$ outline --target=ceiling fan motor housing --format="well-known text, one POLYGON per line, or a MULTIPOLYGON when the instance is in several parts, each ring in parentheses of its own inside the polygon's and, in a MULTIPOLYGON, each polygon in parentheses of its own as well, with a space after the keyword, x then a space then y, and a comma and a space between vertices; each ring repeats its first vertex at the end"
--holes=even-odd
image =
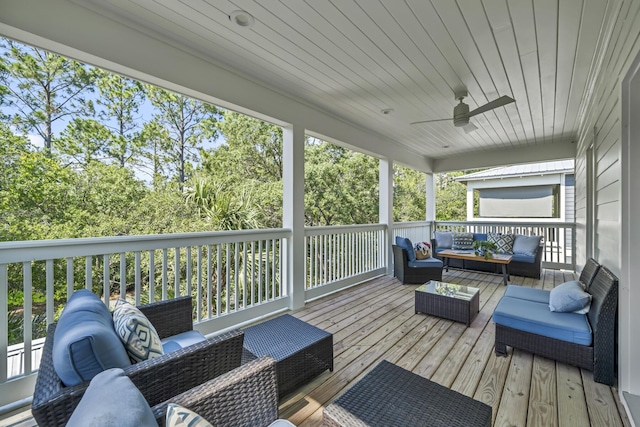
POLYGON ((468 115, 469 111, 469 106, 461 101, 458 105, 455 106, 454 111, 454 126, 459 127, 465 126, 469 123, 469 119, 468 115))

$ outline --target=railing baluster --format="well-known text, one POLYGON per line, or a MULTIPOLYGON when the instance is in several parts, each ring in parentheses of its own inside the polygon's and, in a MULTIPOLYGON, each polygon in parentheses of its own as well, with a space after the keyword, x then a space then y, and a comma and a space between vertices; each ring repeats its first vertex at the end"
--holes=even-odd
POLYGON ((149 250, 149 279, 148 283, 149 289, 149 302, 151 303, 155 301, 155 267, 154 262, 155 254, 155 250, 149 250))
MULTIPOLYGON (((213 268, 213 262, 212 245, 208 245, 207 258, 207 312, 207 319, 210 319, 212 317, 213 297, 213 286, 212 282, 213 268)), ((216 315, 219 315, 219 310, 217 309, 216 315)), ((216 304, 218 303, 219 299, 218 297, 216 304)))
POLYGON ((181 296, 180 289, 180 248, 175 246, 174 251, 174 298, 181 296))
POLYGON ((196 280, 197 286, 197 295, 196 318, 197 321, 201 321, 202 317, 202 272, 203 268, 202 261, 202 246, 198 245, 197 248, 197 276, 196 280))
POLYGON ((85 259, 85 285, 86 289, 91 290, 92 290, 92 257, 90 256, 86 256, 85 259))
POLYGON ((239 247, 237 241, 234 245, 234 281, 233 285, 234 293, 234 310, 238 309, 240 287, 239 289, 239 247))
POLYGON ((242 307, 245 308, 247 307, 247 279, 248 281, 247 272, 247 259, 248 254, 247 247, 247 243, 246 241, 242 243, 243 249, 243 275, 242 292, 243 296, 242 303, 242 307))
POLYGON ((126 296, 126 254, 124 253, 120 253, 120 298, 125 298, 126 296))
POLYGON ((186 250, 186 296, 192 296, 192 254, 191 247, 187 245, 186 250))
POLYGON ((31 262, 23 262, 23 291, 24 295, 23 306, 23 318, 24 362, 24 374, 30 374, 32 371, 32 341, 33 337, 32 314, 33 297, 32 278, 32 266, 31 262))
MULTIPOLYGON (((54 283, 54 260, 48 259, 45 266, 46 270, 46 321, 47 325, 53 323, 54 319, 54 283)), ((2 299, 0 296, 0 302, 2 299)), ((0 318, 6 318, 5 316, 0 318)))
POLYGON ((276 293, 277 288, 277 284, 276 257, 277 252, 276 249, 276 242, 274 238, 272 241, 272 270, 271 268, 272 274, 272 290, 271 295, 272 293, 272 299, 275 299, 277 296, 277 291, 276 293))
POLYGON ((135 251, 134 256, 134 276, 135 274, 134 283, 134 296, 136 305, 140 305, 141 303, 141 255, 140 251, 135 251))
POLYGON ((251 302, 250 306, 253 306, 255 302, 256 304, 255 295, 255 264, 256 260, 255 255, 255 243, 253 240, 251 243, 252 262, 251 263, 251 302))
POLYGON ((165 247, 162 251, 162 300, 167 300, 168 298, 167 294, 168 280, 168 251, 165 247))
MULTIPOLYGON (((8 328, 2 327, 0 330, 0 383, 4 383, 7 379, 8 369, 8 347, 9 343, 8 336, 8 328)), ((8 302, 8 270, 6 264, 0 264, 0 303, 0 319, 8 319, 8 304, 3 302, 8 302)))
POLYGON ((110 293, 110 262, 109 255, 105 254, 103 257, 103 299, 105 304, 109 309, 110 293))
MULTIPOLYGON (((218 316, 226 312, 221 308, 222 300, 221 295, 222 261, 222 247, 219 243, 216 247, 217 259, 217 264, 216 269, 217 273, 216 284, 216 315, 218 316)), ((228 265, 228 257, 226 262, 228 265)))
POLYGON ((73 258, 69 257, 70 258, 66 258, 66 272, 67 294, 67 301, 68 301, 74 291, 74 277, 73 262, 73 258))
POLYGON ((263 301, 263 240, 260 240, 259 243, 258 247, 259 257, 259 269, 258 273, 259 277, 258 292, 258 303, 262 303, 263 301))
POLYGON ((231 269, 230 242, 225 245, 226 262, 225 265, 225 307, 223 311, 225 313, 230 313, 231 311, 230 299, 231 295, 231 269))
POLYGON ((270 298, 271 287, 270 272, 270 240, 266 239, 265 242, 265 291, 264 300, 269 302, 270 298))

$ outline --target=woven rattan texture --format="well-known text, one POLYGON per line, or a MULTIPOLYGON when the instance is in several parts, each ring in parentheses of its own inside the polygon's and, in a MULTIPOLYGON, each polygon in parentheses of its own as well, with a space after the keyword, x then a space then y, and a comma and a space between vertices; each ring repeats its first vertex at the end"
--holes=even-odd
MULTIPOLYGON (((149 404, 153 406, 231 370, 240 366, 243 346, 243 331, 236 330, 150 360, 126 367, 125 372, 140 390, 149 404)), ((71 387, 66 387, 62 384, 53 367, 52 353, 54 333, 56 324, 51 324, 48 330, 34 392, 32 406, 32 414, 40 426, 61 426, 65 425, 82 397, 89 383, 87 382, 71 387)), ((168 319, 184 319, 186 310, 191 317, 191 302, 185 303, 180 299, 170 300, 162 306, 164 314, 168 319)), ((160 327, 154 325, 162 337, 166 334, 160 328, 171 321, 159 323, 160 327)))
POLYGON ((507 355, 506 345, 593 371, 594 381, 612 386, 615 378, 616 345, 615 341, 618 294, 618 279, 605 267, 600 267, 589 289, 592 296, 591 308, 587 316, 593 332, 593 346, 585 346, 546 337, 496 324, 495 350, 498 355, 507 355))
POLYGON ((324 409, 323 418, 323 426, 367 426, 378 427, 434 426, 439 427, 464 426, 490 426, 492 419, 492 408, 485 404, 412 373, 387 361, 382 361, 370 372, 334 402, 324 409))
POLYGON ((442 281, 442 266, 432 267, 408 267, 408 260, 405 251, 401 248, 395 245, 392 246, 394 258, 394 276, 403 284, 422 284, 427 282, 430 280, 442 281))
POLYGON ((479 311, 479 291, 469 300, 467 300, 441 295, 419 291, 415 290, 415 313, 423 313, 464 323, 469 326, 479 311))
POLYGON ((329 333, 289 315, 283 315, 245 329, 244 347, 256 356, 260 357, 266 355, 273 357, 276 361, 279 393, 281 397, 300 386, 308 382, 327 369, 333 370, 333 336, 329 333))
POLYGON ((152 408, 158 422, 161 427, 165 425, 166 408, 168 403, 175 403, 194 411, 200 415, 215 427, 265 427, 278 418, 278 399, 275 361, 269 357, 264 357, 252 361, 214 379, 191 389, 181 394, 171 398, 169 402, 164 402, 152 408))

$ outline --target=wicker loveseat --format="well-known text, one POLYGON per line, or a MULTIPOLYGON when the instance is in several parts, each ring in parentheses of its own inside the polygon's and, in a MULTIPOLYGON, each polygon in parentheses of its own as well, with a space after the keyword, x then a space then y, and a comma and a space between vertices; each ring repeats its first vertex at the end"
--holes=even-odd
POLYGON ((507 346, 509 346, 593 371, 594 381, 613 386, 615 375, 616 348, 615 343, 618 296, 618 280, 607 268, 599 266, 595 260, 589 259, 579 279, 587 286, 587 291, 591 296, 591 305, 587 314, 572 312, 550 312, 550 291, 509 285, 505 294, 494 310, 493 319, 496 325, 495 340, 495 350, 497 355, 507 356, 507 346))
MULTIPOLYGON (((240 366, 243 349, 243 331, 235 330, 143 362, 132 364, 123 370, 141 392, 151 407, 155 406, 240 366)), ((53 354, 54 335, 56 327, 54 322, 48 329, 33 397, 32 414, 40 426, 64 426, 80 401, 90 381, 68 387, 64 385, 54 369, 53 354)), ((138 307, 154 326, 161 339, 193 330, 191 297, 181 297, 174 299, 143 305, 138 307)))

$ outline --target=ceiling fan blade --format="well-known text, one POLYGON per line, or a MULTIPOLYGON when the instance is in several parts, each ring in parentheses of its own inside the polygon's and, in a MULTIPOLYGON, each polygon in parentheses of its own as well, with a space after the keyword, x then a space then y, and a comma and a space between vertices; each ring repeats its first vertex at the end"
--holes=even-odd
POLYGON ((454 119, 452 118, 447 118, 445 119, 439 119, 427 120, 423 121, 411 122, 410 125, 420 124, 425 123, 435 122, 444 121, 450 121, 454 119))
POLYGON ((496 108, 515 102, 515 100, 508 96, 503 96, 496 99, 473 110, 468 113, 468 117, 483 113, 496 108))

